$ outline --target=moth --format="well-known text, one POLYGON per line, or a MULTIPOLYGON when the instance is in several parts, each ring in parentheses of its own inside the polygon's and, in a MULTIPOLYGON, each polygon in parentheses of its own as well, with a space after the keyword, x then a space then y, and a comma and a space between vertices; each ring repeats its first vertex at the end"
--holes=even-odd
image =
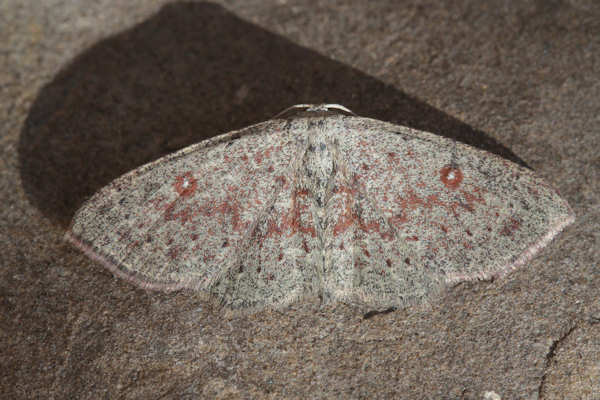
POLYGON ((119 276, 143 288, 166 291, 185 289, 197 291, 231 309, 255 309, 280 307, 307 296, 317 296, 325 303, 336 301, 376 308, 401 307, 426 302, 443 288, 464 281, 499 277, 524 264, 575 218, 567 202, 533 172, 497 156, 433 134, 377 120, 357 116, 341 105, 299 105, 270 120, 206 140, 140 167, 116 179, 89 199, 77 212, 65 238, 119 276))

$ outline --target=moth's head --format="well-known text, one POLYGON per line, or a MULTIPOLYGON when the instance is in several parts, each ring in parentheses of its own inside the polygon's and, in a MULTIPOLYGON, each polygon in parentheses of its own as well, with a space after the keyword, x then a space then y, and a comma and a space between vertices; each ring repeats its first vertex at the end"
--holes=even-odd
POLYGON ((281 118, 283 119, 301 116, 316 116, 339 115, 339 114, 355 116, 355 114, 345 106, 338 104, 299 104, 289 107, 276 115, 273 119, 281 118))

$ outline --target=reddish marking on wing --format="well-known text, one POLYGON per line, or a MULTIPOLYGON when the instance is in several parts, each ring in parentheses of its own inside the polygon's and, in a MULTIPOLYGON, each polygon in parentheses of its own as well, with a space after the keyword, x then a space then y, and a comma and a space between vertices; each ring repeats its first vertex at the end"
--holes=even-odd
POLYGON ((282 231, 280 227, 272 217, 271 219, 269 219, 267 227, 267 231, 265 235, 265 239, 266 238, 274 236, 278 236, 281 235, 282 231))
POLYGON ((235 196, 236 188, 229 187, 226 199, 219 203, 211 202, 204 204, 184 204, 180 206, 183 208, 175 213, 175 208, 178 204, 177 200, 174 201, 165 208, 164 217, 167 221, 179 220, 183 224, 191 220, 195 217, 199 215, 207 217, 214 217, 220 213, 219 221, 222 225, 226 224, 223 218, 226 214, 231 217, 231 224, 234 231, 240 232, 248 226, 248 222, 243 222, 240 216, 242 209, 235 196), (194 205, 195 209, 191 209, 194 205))
POLYGON ((261 164, 264 159, 266 158, 268 159, 271 155, 271 153, 273 149, 273 147, 272 146, 262 151, 264 152, 259 151, 258 150, 254 156, 254 159, 257 164, 261 164))
MULTIPOLYGON (((426 199, 419 197, 411 188, 407 189, 407 194, 405 198, 398 196, 397 195, 396 202, 400 204, 403 210, 413 210, 417 208, 422 207, 430 209, 435 205, 436 206, 447 207, 447 204, 439 200, 438 196, 434 194, 429 195, 426 199)), ((400 222, 406 222, 406 219, 405 219, 400 222)))
POLYGON ((485 203, 485 199, 483 196, 482 189, 475 187, 477 188, 473 188, 472 192, 469 192, 465 190, 460 191, 469 205, 473 206, 474 203, 487 204, 485 203))
POLYGON ((451 204, 451 209, 454 214, 454 215, 458 215, 458 209, 459 207, 470 212, 474 212, 474 208, 472 204, 462 202, 458 201, 460 202, 455 202, 451 204))
POLYGON ((278 261, 281 261, 283 258, 283 254, 281 253, 279 253, 278 257, 278 261))
POLYGON ((168 256, 172 259, 174 260, 175 259, 179 256, 181 250, 179 246, 172 246, 168 251, 168 256))
POLYGON ((440 171, 440 179, 445 186, 450 189, 454 190, 459 186, 463 179, 463 175, 460 169, 449 166, 444 166, 440 171))
POLYGON ((408 218, 403 214, 398 214, 393 216, 388 219, 389 223, 394 226, 398 226, 407 222, 408 220, 408 218))
POLYGON ((352 196, 356 195, 357 191, 357 190, 348 186, 339 186, 334 189, 334 193, 339 194, 343 193, 348 195, 352 196))
MULTIPOLYGON (((464 195, 466 201, 456 201, 448 203, 441 200, 437 194, 431 194, 424 198, 420 197, 412 188, 407 188, 405 192, 405 197, 398 195, 395 196, 394 202, 400 206, 401 210, 401 214, 397 214, 388 218, 389 223, 397 228, 408 221, 409 217, 411 211, 418 208, 425 209, 431 209, 435 206, 445 208, 457 217, 461 208, 473 213, 475 203, 486 204, 483 195, 484 190, 475 187, 471 192, 464 190, 459 191, 464 195)), ((439 226, 445 232, 449 231, 446 226, 439 226)), ((387 212, 393 212, 391 209, 387 212)))
POLYGON ((298 232, 311 235, 311 237, 316 237, 316 231, 314 226, 307 226, 303 225, 301 216, 305 214, 311 215, 308 211, 309 205, 298 202, 298 199, 309 195, 308 190, 298 190, 292 193, 292 205, 290 210, 281 216, 281 226, 269 226, 268 235, 279 234, 284 232, 288 232, 287 236, 290 237, 298 232))
POLYGON ((419 240, 418 236, 414 235, 413 236, 407 237, 406 240, 409 241, 417 241, 419 240))
POLYGON ((306 240, 303 240, 302 246, 304 251, 307 253, 309 253, 309 251, 310 251, 307 243, 306 240))
POLYGON ((232 200, 230 194, 226 200, 214 207, 214 212, 219 213, 223 216, 226 215, 231 215, 231 222, 234 231, 239 232, 243 230, 247 225, 247 223, 242 223, 240 215, 241 208, 238 202, 232 200))
POLYGON ((508 221, 500 232, 501 235, 506 236, 511 236, 514 232, 520 228, 521 223, 520 221, 516 219, 511 217, 509 221, 508 221))
POLYGON ((393 233, 388 231, 382 231, 380 223, 377 221, 366 222, 361 218, 356 218, 355 216, 355 220, 358 220, 358 225, 361 230, 369 234, 377 232, 383 240, 390 240, 394 238, 393 233))
MULTIPOLYGON (((241 207, 235 196, 236 188, 232 186, 227 188, 228 192, 225 199, 219 203, 210 202, 207 204, 200 204, 193 213, 191 217, 194 217, 200 215, 207 217, 213 217, 217 214, 220 214, 219 223, 224 224, 223 216, 227 215, 231 216, 231 225, 233 226, 233 230, 239 232, 247 227, 248 223, 243 222, 240 217, 241 213, 241 207)), ((185 220, 181 221, 185 223, 185 220)))
POLYGON ((445 203, 440 200, 437 195, 433 194, 432 194, 428 196, 427 197, 425 207, 431 209, 434 205, 437 206, 445 206, 445 203))
POLYGON ((412 209, 416 208, 420 206, 425 208, 430 209, 435 205, 441 206, 445 206, 445 203, 439 200, 438 196, 434 194, 429 195, 425 200, 421 198, 411 189, 408 190, 408 195, 406 199, 406 206, 412 209))
POLYGON ((191 172, 187 172, 180 176, 176 177, 176 180, 174 186, 175 191, 181 196, 184 197, 191 196, 195 191, 197 187, 197 180, 193 176, 191 172))
POLYGON ((287 179, 282 175, 275 177, 275 182, 283 187, 283 188, 287 188, 287 179))
POLYGON ((190 219, 191 211, 190 207, 184 207, 181 211, 177 212, 174 211, 177 204, 175 200, 165 208, 164 217, 166 221, 173 221, 179 219, 183 225, 190 219))
POLYGON ((369 257, 370 257, 370 254, 368 250, 367 249, 363 249, 365 250, 363 251, 366 256, 369 257))
POLYGON ((158 196, 154 199, 148 201, 148 205, 149 204, 156 210, 164 210, 164 207, 163 202, 167 199, 163 196, 162 195, 158 196))
MULTIPOLYGON (((346 231, 349 227, 353 225, 357 218, 355 214, 352 209, 352 198, 357 194, 357 190, 349 186, 342 185, 335 188, 333 193, 340 194, 344 194, 344 207, 343 211, 335 225, 333 231, 333 235, 336 236, 346 231)), ((356 184, 356 176, 354 182, 356 184)))
POLYGON ((378 221, 373 221, 368 223, 363 220, 364 219, 359 219, 359 228, 363 231, 367 233, 378 232, 380 231, 380 225, 378 221))
POLYGON ((342 214, 334 227, 333 231, 333 235, 336 236, 346 231, 353 224, 355 220, 355 216, 351 209, 350 203, 347 203, 342 214))

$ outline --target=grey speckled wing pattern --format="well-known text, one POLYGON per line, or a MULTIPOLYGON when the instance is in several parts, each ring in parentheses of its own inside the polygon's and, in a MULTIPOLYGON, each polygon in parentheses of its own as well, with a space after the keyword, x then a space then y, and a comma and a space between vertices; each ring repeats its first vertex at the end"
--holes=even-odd
POLYGON ((288 118, 277 118, 196 144, 125 174, 98 192, 78 210, 66 238, 115 273, 144 288, 162 290, 193 289, 205 294, 232 309, 256 309, 286 305, 304 296, 317 296, 326 301, 338 301, 375 307, 400 307, 428 300, 443 287, 461 281, 501 276, 526 262, 575 218, 570 208, 554 190, 528 170, 496 156, 432 134, 376 120, 331 112, 336 106, 307 106, 303 112, 288 118))

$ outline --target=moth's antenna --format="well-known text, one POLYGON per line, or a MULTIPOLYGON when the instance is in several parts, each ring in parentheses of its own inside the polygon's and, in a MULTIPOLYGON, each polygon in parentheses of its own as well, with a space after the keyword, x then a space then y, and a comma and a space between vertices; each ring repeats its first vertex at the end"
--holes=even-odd
POLYGON ((332 110, 340 111, 349 115, 357 116, 356 114, 346 107, 339 104, 332 103, 330 104, 298 104, 287 108, 276 115, 272 118, 275 119, 280 118, 291 111, 296 110, 303 110, 307 112, 324 112, 332 110))

